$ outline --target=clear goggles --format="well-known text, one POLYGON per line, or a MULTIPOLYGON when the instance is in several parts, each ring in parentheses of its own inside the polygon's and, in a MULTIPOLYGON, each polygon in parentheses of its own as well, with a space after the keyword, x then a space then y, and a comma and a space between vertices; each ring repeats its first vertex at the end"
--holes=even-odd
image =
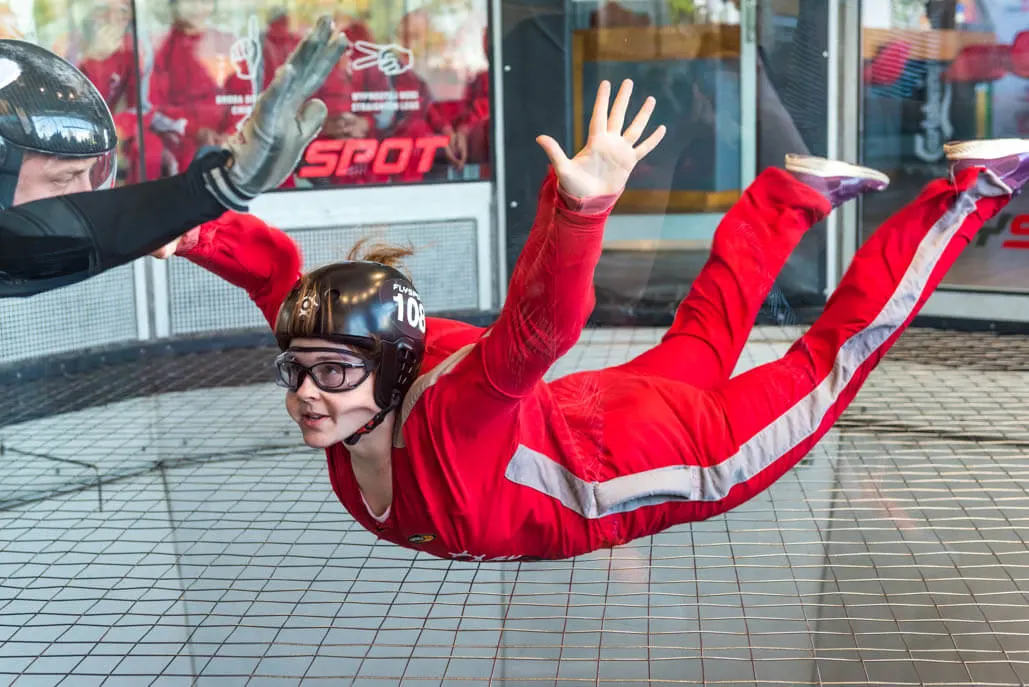
POLYGON ((324 352, 341 354, 341 348, 324 348, 306 347, 287 350, 275 358, 275 365, 277 372, 276 384, 295 393, 303 384, 305 378, 309 376, 318 388, 326 392, 342 392, 354 389, 366 380, 376 366, 374 361, 361 358, 355 355, 343 353, 343 357, 338 360, 324 360, 309 366, 301 364, 295 357, 295 352, 324 352))

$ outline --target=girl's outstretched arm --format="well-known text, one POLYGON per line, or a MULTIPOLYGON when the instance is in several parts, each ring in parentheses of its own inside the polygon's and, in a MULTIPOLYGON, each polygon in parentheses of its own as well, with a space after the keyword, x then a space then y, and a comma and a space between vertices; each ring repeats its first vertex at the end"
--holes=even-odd
POLYGON ((244 289, 263 314, 270 327, 274 327, 279 307, 301 275, 303 260, 299 246, 285 232, 269 226, 256 216, 228 211, 219 219, 203 224, 189 232, 172 247, 175 254, 184 257, 234 285, 244 289))
POLYGON ((499 317, 478 348, 484 372, 494 390, 507 397, 519 398, 528 393, 543 377, 552 364, 576 343, 595 304, 593 286, 594 272, 602 250, 604 225, 614 201, 622 191, 635 165, 656 147, 666 132, 663 125, 639 144, 654 107, 654 98, 648 98, 630 125, 622 132, 633 82, 624 81, 609 113, 610 84, 604 80, 599 87, 585 147, 570 160, 552 138, 541 135, 537 140, 550 159, 553 172, 547 177, 540 195, 538 214, 525 248, 516 263, 505 304, 499 317))

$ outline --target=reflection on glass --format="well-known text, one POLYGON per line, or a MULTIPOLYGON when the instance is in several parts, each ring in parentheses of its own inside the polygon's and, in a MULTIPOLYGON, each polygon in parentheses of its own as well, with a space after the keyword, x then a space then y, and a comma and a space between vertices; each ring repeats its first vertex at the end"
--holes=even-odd
MULTIPOLYGON (((668 135, 662 149, 637 171, 618 207, 618 213, 714 214, 723 212, 739 197, 741 180, 740 159, 741 134, 740 129, 739 24, 686 22, 662 25, 646 14, 632 13, 612 2, 588 16, 591 27, 575 30, 572 45, 574 136, 576 147, 585 144, 585 127, 590 115, 586 100, 603 78, 615 83, 630 77, 637 85, 632 98, 636 107, 647 94, 656 96, 655 120, 668 125, 668 135)), ((682 221, 699 227, 698 222, 682 221)))
MULTIPOLYGON (((317 95, 327 103, 330 116, 319 138, 310 146, 292 184, 298 187, 322 187, 332 185, 375 184, 489 178, 489 43, 484 0, 436 3, 415 9, 392 2, 374 6, 361 16, 337 13, 336 18, 353 45, 317 95)), ((276 28, 276 40, 281 40, 285 28, 276 28)))
MULTIPOLYGON (((9 5, 0 5, 0 37, 30 40, 57 52, 79 68, 97 88, 113 113, 119 136, 119 183, 135 182, 143 179, 142 151, 139 142, 139 107, 137 75, 137 61, 132 33, 133 8, 130 0, 76 0, 60 5, 42 0, 37 0, 29 9, 28 13, 12 11, 9 5)), ((159 174, 159 164, 147 164, 146 174, 151 179, 159 174)), ((26 9, 24 5, 16 5, 15 10, 26 9)))
POLYGON ((140 145, 139 85, 137 81, 139 70, 132 33, 132 6, 128 0, 108 0, 89 5, 81 23, 81 31, 74 34, 66 58, 74 62, 96 86, 110 106, 118 131, 121 181, 130 183, 160 177, 160 140, 145 126, 142 132, 144 145, 140 145))
POLYGON ((256 24, 248 21, 234 22, 227 18, 216 16, 215 0, 174 0, 166 5, 169 25, 165 33, 154 37, 155 52, 149 83, 149 98, 158 121, 158 133, 167 152, 168 172, 175 173, 185 169, 197 154, 208 148, 219 146, 235 131, 236 125, 248 114, 255 92, 254 78, 260 49, 253 42, 258 39, 256 24))
POLYGON ((183 171, 197 155, 224 143, 250 111, 256 98, 319 15, 329 12, 351 40, 352 47, 316 95, 328 104, 329 116, 323 132, 307 151, 295 175, 283 185, 288 188, 485 179, 491 178, 489 55, 486 0, 438 0, 421 4, 398 0, 341 7, 327 0, 292 1, 267 5, 251 2, 219 3, 214 0, 161 0, 133 4, 131 0, 71 0, 60 7, 51 0, 37 0, 26 7, 0 3, 0 37, 23 37, 53 49, 81 69, 96 86, 113 112, 119 132, 120 182, 132 183, 183 171))
MULTIPOLYGON (((862 144, 863 163, 890 174, 892 183, 888 192, 866 198, 863 204, 861 233, 867 237, 883 219, 913 197, 930 179, 946 174, 943 144, 952 140, 1029 136, 1029 41, 1029 14, 1022 4, 998 0, 914 2, 882 1, 862 4, 864 133, 862 144)), ((1024 290, 1024 271, 1029 261, 1025 237, 1029 235, 1029 201, 1023 196, 1014 200, 963 253, 944 281, 945 287, 967 289, 1024 290)))

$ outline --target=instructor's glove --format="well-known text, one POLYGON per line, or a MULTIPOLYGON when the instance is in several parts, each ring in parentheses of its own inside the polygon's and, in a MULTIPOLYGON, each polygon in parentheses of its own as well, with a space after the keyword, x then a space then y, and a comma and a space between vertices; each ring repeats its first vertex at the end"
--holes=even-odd
POLYGON ((204 173, 205 187, 227 208, 241 212, 247 212, 249 201, 261 193, 279 187, 294 170, 307 146, 318 134, 327 116, 327 106, 320 100, 311 98, 339 62, 348 46, 346 36, 335 31, 331 18, 323 16, 277 72, 273 80, 257 99, 253 110, 238 132, 229 139, 224 146, 231 154, 226 164, 217 166, 204 173))

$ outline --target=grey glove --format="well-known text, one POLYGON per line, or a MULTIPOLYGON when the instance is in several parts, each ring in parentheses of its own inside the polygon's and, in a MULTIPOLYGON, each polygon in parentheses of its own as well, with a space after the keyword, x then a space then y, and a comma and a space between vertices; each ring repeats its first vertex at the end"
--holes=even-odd
POLYGON ((307 146, 318 134, 327 116, 327 106, 320 100, 311 98, 339 62, 349 44, 342 32, 337 33, 330 17, 322 16, 315 27, 294 50, 284 65, 278 69, 273 80, 257 99, 253 110, 240 129, 224 146, 231 154, 227 163, 205 172, 205 185, 221 204, 232 210, 246 213, 249 201, 261 193, 279 187, 294 170, 307 146))

